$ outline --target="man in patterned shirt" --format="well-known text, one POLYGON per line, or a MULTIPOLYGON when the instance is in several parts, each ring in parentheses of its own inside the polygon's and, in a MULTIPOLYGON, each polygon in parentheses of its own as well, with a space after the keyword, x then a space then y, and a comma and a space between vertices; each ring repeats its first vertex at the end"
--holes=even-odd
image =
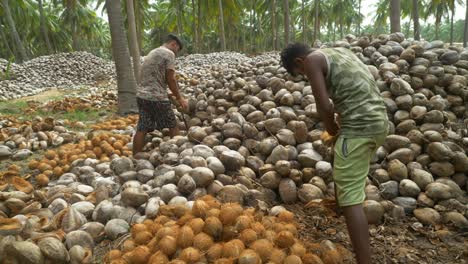
POLYGON ((343 211, 358 263, 371 263, 371 259, 368 224, 362 205, 365 199, 365 187, 370 161, 376 150, 383 142, 386 137, 388 129, 388 121, 386 108, 374 79, 367 67, 347 48, 327 48, 313 51, 307 44, 291 44, 281 52, 282 65, 291 75, 302 74, 306 76, 312 88, 316 103, 318 112, 323 122, 324 127, 329 134, 337 139, 334 148, 334 160, 333 177, 335 182, 337 202, 343 211), (335 121, 335 112, 339 118, 335 121), (332 99, 333 103, 328 99, 332 99))
POLYGON ((139 119, 136 132, 133 139, 133 155, 142 151, 145 143, 145 137, 147 133, 156 130, 161 130, 165 128, 169 128, 171 137, 177 135, 179 131, 174 113, 171 107, 171 103, 168 96, 167 85, 171 91, 172 94, 184 110, 188 108, 187 102, 181 95, 178 89, 177 82, 175 75, 175 56, 183 47, 182 43, 178 37, 172 34, 169 34, 164 44, 153 50, 145 57, 141 68, 140 83, 137 89, 137 102, 139 110, 139 119))

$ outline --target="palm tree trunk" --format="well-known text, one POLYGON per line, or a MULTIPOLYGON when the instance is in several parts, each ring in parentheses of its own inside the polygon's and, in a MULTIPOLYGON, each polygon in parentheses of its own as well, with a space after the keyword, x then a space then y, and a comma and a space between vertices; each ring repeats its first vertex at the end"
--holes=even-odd
POLYGON ((450 45, 453 45, 453 34, 454 22, 455 6, 455 0, 453 3, 453 7, 452 5, 451 10, 450 27, 450 45))
POLYGON ((129 40, 130 52, 133 60, 133 64, 134 76, 137 82, 138 84, 140 80, 140 55, 137 37, 136 26, 134 11, 134 4, 133 0, 127 0, 127 13, 129 40))
POLYGON ((226 50, 225 31, 224 28, 224 18, 223 9, 222 0, 218 0, 219 11, 220 29, 220 30, 221 50, 224 51, 226 50))
POLYGON ((441 20, 441 6, 439 6, 438 5, 436 14, 435 29, 435 38, 436 40, 439 39, 440 26, 441 20))
POLYGON ((278 50, 279 47, 278 38, 277 28, 276 23, 277 25, 276 16, 276 0, 272 0, 272 7, 271 5, 272 11, 272 22, 273 40, 273 48, 274 50, 278 50))
POLYGON ((307 37, 306 34, 306 23, 305 6, 305 0, 302 0, 302 40, 305 44, 306 42, 307 37))
POLYGON ((182 11, 181 2, 182 1, 178 0, 176 4, 177 8, 176 13, 177 15, 176 19, 177 23, 177 34, 180 38, 183 31, 182 21, 183 17, 182 11))
MULTIPOLYGON (((0 37, 3 41, 6 49, 11 55, 15 56, 14 52, 11 50, 13 49, 11 49, 6 36, 3 30, 3 26, 1 22, 0 23, 0 37)), ((10 56, 6 57, 4 58, 10 58, 8 57, 10 56)))
POLYGON ((315 13, 314 20, 315 18, 314 33, 313 40, 314 42, 320 38, 320 25, 319 16, 320 0, 315 0, 315 13))
POLYGON ((50 54, 54 51, 52 51, 52 46, 49 39, 48 34, 47 28, 45 24, 45 18, 43 8, 43 4, 42 0, 38 0, 38 5, 40 17, 40 26, 41 30, 46 46, 48 54, 50 54))
POLYGON ((465 47, 466 48, 468 44, 467 45, 468 39, 468 0, 467 0, 465 4, 466 12, 465 16, 464 33, 463 47, 465 47))
POLYGON ((340 39, 342 40, 344 36, 343 35, 343 21, 342 21, 343 19, 341 15, 339 21, 340 25, 339 23, 340 35, 340 39))
POLYGON ((197 38, 198 48, 198 52, 202 53, 202 41, 201 26, 201 15, 202 17, 201 8, 201 0, 198 0, 197 9, 198 7, 197 14, 197 34, 198 40, 197 38))
POLYGON ((80 50, 79 38, 78 35, 77 18, 74 18, 71 25, 72 27, 72 48, 75 52, 76 51, 80 50))
POLYGON ((285 45, 289 44, 290 42, 290 27, 289 8, 289 0, 285 0, 283 1, 284 5, 284 27, 285 41, 285 45))
POLYGON ((406 28, 405 36, 409 36, 410 32, 411 25, 412 21, 412 17, 408 18, 410 19, 408 23, 406 23, 407 27, 406 28))
POLYGON ((420 40, 420 30, 419 17, 418 4, 418 0, 414 0, 412 1, 413 5, 413 13, 414 31, 414 39, 416 40, 420 40))
MULTIPOLYGON (((357 31, 357 35, 360 35, 361 33, 361 18, 360 16, 358 20, 357 31)), ((361 16, 361 2, 363 1, 359 0, 358 11, 358 15, 361 16)))
POLYGON ((198 38, 197 23, 196 14, 195 16, 196 11, 195 0, 191 0, 192 8, 192 16, 193 20, 192 29, 194 35, 193 36, 194 49, 194 53, 198 53, 199 52, 198 47, 198 38))
POLYGON ((292 17, 291 16, 290 21, 292 21, 292 26, 290 23, 290 30, 291 32, 290 37, 290 41, 291 43, 295 42, 296 31, 295 26, 295 19, 296 18, 292 17))
POLYGON ((132 112, 136 110, 136 98, 135 94, 136 88, 136 82, 133 74, 127 42, 121 11, 121 1, 106 0, 106 6, 111 34, 112 44, 112 51, 115 63, 117 76, 118 96, 118 113, 123 115, 132 112))
POLYGON ((136 21, 137 43, 138 41, 138 50, 141 52, 143 48, 142 45, 143 45, 142 41, 143 37, 143 25, 144 21, 142 16, 141 15, 140 1, 138 0, 133 0, 134 10, 136 21))
POLYGON ((390 13, 391 31, 392 33, 401 31, 400 18, 400 0, 390 0, 390 13))
POLYGON ((12 17, 11 12, 9 5, 9 0, 2 0, 3 5, 4 15, 8 24, 15 44, 18 50, 18 53, 19 57, 17 58, 19 62, 22 62, 28 59, 28 57, 25 49, 22 42, 16 29, 15 23, 12 17))
POLYGON ((250 43, 251 48, 251 52, 254 52, 254 39, 255 21, 255 16, 256 16, 255 12, 255 8, 256 0, 253 0, 252 3, 252 7, 251 5, 252 10, 251 15, 251 20, 250 37, 251 45, 250 43))

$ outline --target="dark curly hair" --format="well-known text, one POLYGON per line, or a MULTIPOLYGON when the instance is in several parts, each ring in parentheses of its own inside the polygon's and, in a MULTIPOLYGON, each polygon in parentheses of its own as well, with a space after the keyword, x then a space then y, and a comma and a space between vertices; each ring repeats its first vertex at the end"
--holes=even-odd
POLYGON ((304 43, 292 43, 282 50, 280 54, 282 66, 286 69, 289 74, 294 75, 295 59, 298 57, 304 56, 309 54, 312 50, 310 46, 304 43))
POLYGON ((178 50, 182 50, 183 48, 183 44, 180 38, 177 36, 173 34, 168 34, 168 36, 166 38, 165 43, 168 43, 172 41, 177 41, 175 42, 179 45, 180 49, 178 50))

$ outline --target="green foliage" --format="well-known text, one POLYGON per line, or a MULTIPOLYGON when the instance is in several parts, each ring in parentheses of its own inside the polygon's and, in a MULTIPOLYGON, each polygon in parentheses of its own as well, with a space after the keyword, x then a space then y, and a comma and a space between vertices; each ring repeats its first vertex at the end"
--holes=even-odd
POLYGON ((10 73, 11 67, 12 62, 13 64, 14 57, 11 57, 8 62, 7 66, 4 72, 0 72, 0 80, 9 80, 13 78, 11 77, 15 77, 10 73))
MULTIPOLYGON (((220 51, 219 15, 218 0, 134 0, 138 42, 143 55, 161 44, 168 33, 177 33, 184 40, 186 48, 183 53, 220 51), (198 47, 195 38, 198 27, 200 23, 200 32, 198 47)), ((359 9, 360 0, 289 0, 289 13, 291 24, 290 34, 292 41, 313 41, 316 1, 319 1, 320 41, 325 42, 342 39, 347 33, 377 35, 389 32, 389 0, 375 0, 376 11, 371 25, 358 26, 366 14, 362 14, 359 9)), ((102 57, 111 58, 110 37, 109 27, 105 15, 95 13, 104 7, 105 0, 43 0, 45 23, 54 52, 68 52, 76 49, 85 50, 102 57)), ((284 13, 283 0, 222 0, 227 49, 252 53, 274 49, 273 36, 272 5, 276 2, 276 29, 280 47, 284 46, 284 13)), ((21 39, 30 57, 45 55, 47 51, 44 38, 41 34, 40 19, 37 0, 16 0, 9 3, 21 39)), ((418 8, 421 21, 421 37, 428 40, 439 38, 448 42, 450 37, 450 26, 449 19, 455 4, 462 4, 462 0, 420 0, 418 8), (426 24, 435 19, 436 26, 426 24)), ((4 20, 2 7, 0 3, 0 34, 5 35, 4 40, 0 39, 0 57, 6 58, 17 55, 9 27, 4 20)), ((407 20, 412 18, 412 1, 401 1, 401 18, 407 20)), ((454 25, 454 42, 460 42, 463 36, 463 21, 456 21, 454 25)), ((402 23, 402 30, 408 37, 412 37, 412 23, 402 23)), ((126 5, 122 4, 122 12, 126 21, 126 5)))

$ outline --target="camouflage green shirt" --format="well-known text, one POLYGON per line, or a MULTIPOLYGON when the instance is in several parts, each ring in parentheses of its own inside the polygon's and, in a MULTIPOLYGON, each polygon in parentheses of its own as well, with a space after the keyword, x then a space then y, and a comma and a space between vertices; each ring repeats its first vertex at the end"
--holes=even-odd
POLYGON ((353 137, 376 135, 387 132, 388 126, 388 121, 385 104, 373 77, 365 64, 360 61, 350 49, 342 48, 326 48, 315 51, 319 52, 325 56, 328 64, 328 70, 326 80, 328 93, 334 104, 335 111, 340 115, 341 121, 341 125, 340 134, 353 137))

